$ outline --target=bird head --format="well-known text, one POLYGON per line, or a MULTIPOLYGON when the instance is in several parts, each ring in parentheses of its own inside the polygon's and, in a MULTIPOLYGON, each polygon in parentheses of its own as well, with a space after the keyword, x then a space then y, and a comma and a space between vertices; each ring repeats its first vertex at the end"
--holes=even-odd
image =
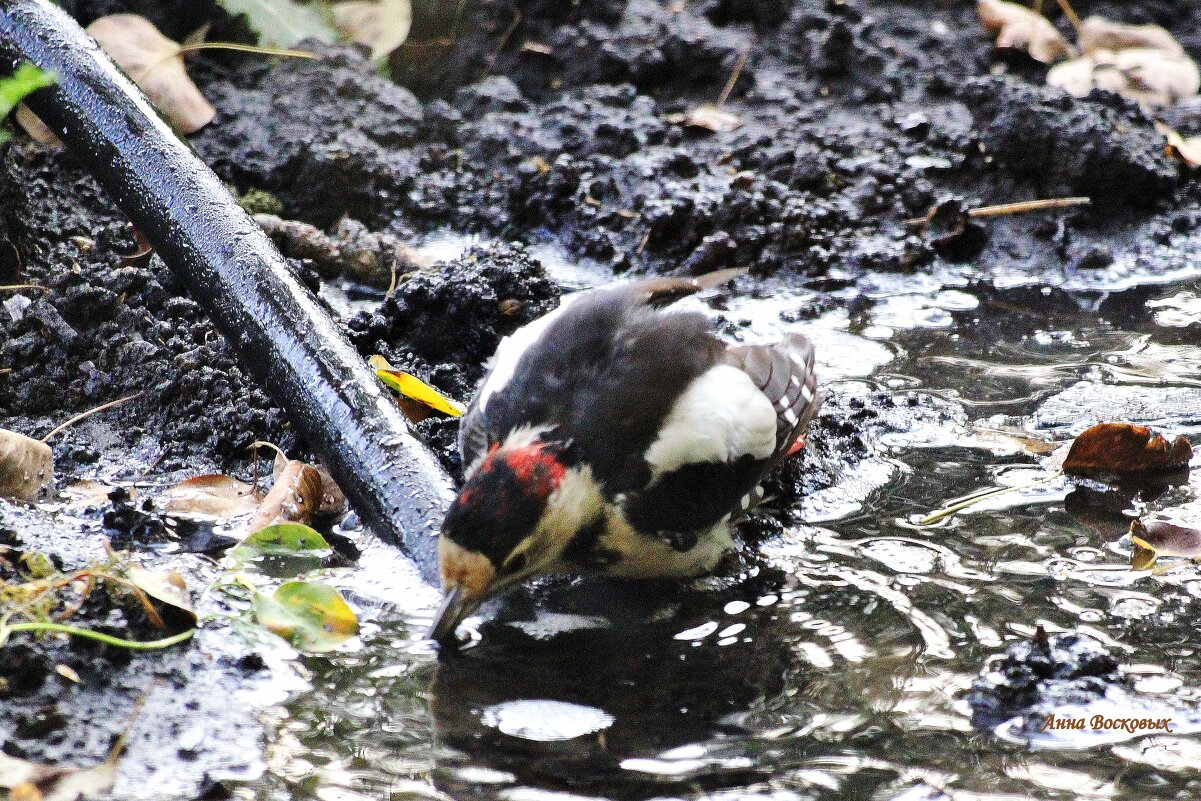
POLYGON ((430 633, 431 639, 442 640, 453 633, 459 622, 486 600, 521 582, 527 577, 543 571, 560 556, 566 541, 553 521, 555 516, 554 500, 568 471, 561 461, 562 448, 535 440, 510 446, 494 446, 459 493, 443 523, 439 545, 440 569, 444 598, 430 633))

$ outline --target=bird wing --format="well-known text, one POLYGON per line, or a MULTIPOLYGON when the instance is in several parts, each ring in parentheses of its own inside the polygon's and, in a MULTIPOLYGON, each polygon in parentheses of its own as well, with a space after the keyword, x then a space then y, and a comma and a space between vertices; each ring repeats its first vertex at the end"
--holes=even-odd
POLYGON ((772 465, 800 448, 808 426, 820 407, 821 398, 817 390, 814 347, 808 338, 799 334, 791 334, 773 345, 756 345, 732 347, 727 350, 725 360, 748 375, 776 409, 777 443, 772 465))
POLYGON ((622 505, 630 525, 641 532, 665 535, 677 550, 691 550, 700 535, 731 513, 741 514, 758 501, 756 488, 773 466, 802 445, 804 433, 819 407, 812 344, 803 336, 792 334, 777 344, 729 347, 716 365, 680 397, 658 440, 645 454, 655 471, 653 479, 643 490, 626 495, 622 505))
MULTIPOLYGON (((731 280, 745 270, 722 270, 696 278, 656 278, 566 297, 558 308, 503 339, 490 363, 490 370, 460 423, 459 448, 468 475, 493 444, 518 427, 558 426, 589 419, 587 429, 628 428, 631 421, 656 419, 656 409, 630 409, 630 397, 605 400, 616 387, 638 387, 638 395, 672 397, 712 363, 719 348, 699 315, 657 315, 654 310, 731 280), (644 336, 649 328, 659 329, 659 337, 644 336), (588 408, 580 409, 579 398, 589 399, 588 408), (698 351, 690 359, 689 349, 698 351)), ((636 424, 625 440, 645 432, 636 424)), ((612 453, 602 453, 612 462, 612 453)))

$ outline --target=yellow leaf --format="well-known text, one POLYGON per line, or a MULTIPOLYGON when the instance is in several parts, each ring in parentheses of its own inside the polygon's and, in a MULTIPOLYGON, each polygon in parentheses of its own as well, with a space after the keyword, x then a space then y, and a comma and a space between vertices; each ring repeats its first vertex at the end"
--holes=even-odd
POLYGON ((375 369, 375 373, 385 385, 405 398, 415 401, 443 414, 453 417, 463 416, 467 408, 460 403, 449 398, 414 376, 403 371, 392 369, 382 357, 373 357, 369 363, 375 369))

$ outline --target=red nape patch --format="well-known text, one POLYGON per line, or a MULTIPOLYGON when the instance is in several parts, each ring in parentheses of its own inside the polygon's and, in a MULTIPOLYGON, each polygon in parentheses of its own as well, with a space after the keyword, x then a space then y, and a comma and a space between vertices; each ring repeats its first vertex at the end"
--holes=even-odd
POLYGON ((512 451, 503 457, 506 463, 514 473, 521 485, 541 497, 547 496, 558 487, 566 471, 555 455, 540 444, 535 444, 512 451))
POLYGON ((802 451, 805 446, 805 440, 803 437, 797 439, 789 448, 785 455, 786 457, 790 457, 802 451))

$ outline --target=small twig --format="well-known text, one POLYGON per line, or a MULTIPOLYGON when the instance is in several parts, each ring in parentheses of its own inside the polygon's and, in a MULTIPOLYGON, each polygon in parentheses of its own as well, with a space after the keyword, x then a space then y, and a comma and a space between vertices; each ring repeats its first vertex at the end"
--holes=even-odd
POLYGON ((257 451, 258 447, 266 447, 274 451, 278 457, 282 458, 285 462, 289 461, 285 452, 274 444, 266 441, 255 441, 246 448, 254 451, 252 466, 253 468, 252 485, 256 499, 262 500, 262 496, 258 488, 259 478, 259 462, 257 451))
POLYGON ((73 425, 97 413, 102 412, 129 401, 140 397, 142 393, 140 392, 98 406, 81 413, 69 419, 52 430, 47 434, 41 438, 41 442, 46 443, 56 435, 73 425))
POLYGON ((178 46, 177 50, 164 56, 146 67, 139 75, 135 77, 135 81, 140 80, 164 63, 174 58, 181 58, 188 53, 205 50, 226 50, 253 53, 263 55, 321 60, 324 56, 308 51, 266 47, 236 43, 214 42, 201 42, 178 46))
MULTIPOLYGON (((975 219, 1073 207, 1082 206, 1091 204, 1091 198, 1081 196, 1021 201, 970 209, 965 212, 968 217, 975 219)), ((905 220, 904 225, 911 227, 929 225, 936 213, 939 206, 935 205, 922 217, 905 220)))
POLYGON ((10 633, 31 632, 46 632, 66 634, 96 641, 128 650, 143 651, 163 649, 183 642, 192 637, 196 632, 194 628, 173 636, 153 641, 134 641, 116 637, 92 630, 56 623, 32 622, 11 624, 0 629, 0 645, 4 642, 10 633))
POLYGON ((200 42, 181 46, 175 55, 182 55, 187 53, 209 49, 227 50, 252 53, 273 56, 299 58, 314 60, 322 60, 324 56, 310 51, 259 46, 236 43, 214 42, 200 42))
POLYGON ((715 108, 720 109, 724 104, 733 90, 746 64, 749 54, 749 48, 744 50, 740 53, 730 76, 716 102, 715 108))
POLYGON ((491 55, 490 59, 493 63, 499 58, 510 39, 524 17, 520 9, 514 9, 512 20, 503 33, 498 44, 491 55))
POLYGON ((1091 204, 1091 198, 1081 196, 1057 198, 1022 201, 967 210, 968 217, 977 218, 1011 215, 1036 211, 1049 210, 1087 205, 1091 204))
POLYGON ((1057 0, 1059 7, 1074 29, 1078 40, 1079 39, 1082 27, 1082 20, 1067 0, 1057 0))
POLYGON ((931 513, 916 522, 920 526, 927 526, 938 522, 958 512, 975 505, 985 500, 1003 495, 1028 489, 1045 484, 1063 474, 1058 471, 1049 476, 1024 484, 1007 487, 1003 487, 976 493, 967 497, 963 500, 943 509, 931 513))
POLYGON ((285 460, 289 460, 285 453, 276 445, 270 442, 264 441, 256 441, 247 446, 247 450, 256 450, 260 447, 266 447, 274 451, 278 455, 285 460))
POLYGON ((130 733, 143 710, 151 692, 161 684, 161 679, 155 678, 144 692, 140 695, 131 711, 123 730, 112 747, 105 763, 113 767, 117 765, 124 751, 130 733))
POLYGON ((17 284, 13 285, 0 285, 0 291, 16 291, 31 290, 50 291, 49 287, 33 284, 17 284))
POLYGON ((397 267, 397 260, 393 259, 391 262, 390 271, 390 281, 389 286, 385 294, 385 299, 390 298, 396 290, 398 286, 399 274, 397 267))
POLYGON ((651 230, 648 229, 636 249, 636 255, 641 256, 649 241, 651 234, 651 230))

